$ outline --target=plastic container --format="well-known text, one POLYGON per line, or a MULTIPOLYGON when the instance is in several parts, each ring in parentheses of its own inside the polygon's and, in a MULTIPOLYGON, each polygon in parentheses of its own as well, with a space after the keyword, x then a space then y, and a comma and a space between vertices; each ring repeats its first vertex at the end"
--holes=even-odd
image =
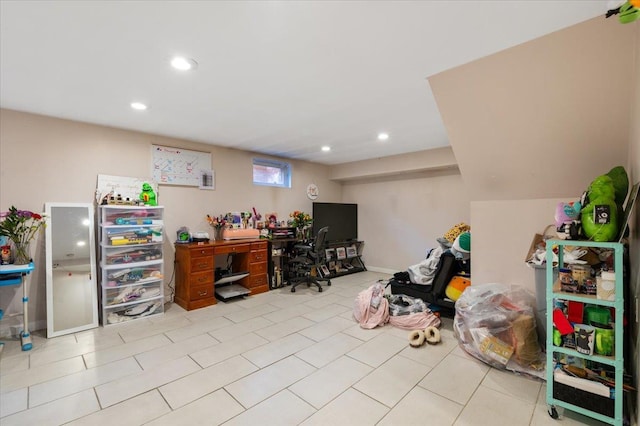
POLYGON ((586 324, 590 325, 599 324, 609 324, 611 320, 611 314, 609 309, 605 307, 592 305, 588 305, 585 309, 584 315, 586 324))
POLYGON ((571 265, 572 277, 577 284, 580 289, 584 284, 585 280, 591 277, 591 267, 588 265, 574 264, 576 265, 571 265))
POLYGON ((596 298, 602 300, 615 301, 615 273, 612 271, 603 271, 600 275, 596 277, 597 281, 596 298))

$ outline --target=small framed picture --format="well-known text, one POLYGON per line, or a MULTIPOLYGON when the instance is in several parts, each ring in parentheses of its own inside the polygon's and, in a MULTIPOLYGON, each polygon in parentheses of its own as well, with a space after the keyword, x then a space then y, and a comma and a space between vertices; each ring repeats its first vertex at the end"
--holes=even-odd
POLYGON ((320 267, 320 271, 322 275, 322 277, 326 277, 330 275, 330 272, 327 266, 325 265, 321 265, 320 267))
POLYGON ((200 178, 199 189, 206 190, 215 190, 215 176, 213 170, 200 170, 200 178))
POLYGON ((337 247, 336 250, 337 259, 345 259, 346 257, 346 251, 345 247, 337 247))
POLYGON ((346 248, 346 253, 348 258, 356 257, 357 255, 357 250, 355 246, 356 245, 353 245, 346 248))
POLYGON ((344 265, 343 263, 344 268, 348 270, 354 269, 354 266, 353 265, 349 263, 345 263, 344 265))
POLYGON ((335 249, 331 248, 327 249, 325 249, 325 254, 327 262, 328 261, 334 259, 335 259, 335 249))
POLYGON ((331 270, 335 270, 336 268, 336 262, 334 261, 330 261, 329 264, 329 269, 331 270))

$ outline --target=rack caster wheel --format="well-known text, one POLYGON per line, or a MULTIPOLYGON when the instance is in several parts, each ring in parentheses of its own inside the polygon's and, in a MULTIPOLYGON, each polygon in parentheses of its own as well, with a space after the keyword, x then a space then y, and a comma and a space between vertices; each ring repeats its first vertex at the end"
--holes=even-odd
POLYGON ((32 349, 32 342, 30 334, 25 332, 22 332, 20 336, 21 340, 21 345, 22 351, 28 351, 32 349))
POLYGON ((324 290, 320 287, 318 291, 318 292, 322 292, 324 290))
POLYGON ((549 416, 554 419, 554 420, 559 418, 559 415, 555 406, 549 406, 547 411, 548 411, 549 416))
POLYGON ((295 287, 292 287, 291 290, 292 293, 296 292, 295 291, 295 287))
POLYGON ((327 283, 328 286, 331 286, 331 282, 330 279, 327 283))

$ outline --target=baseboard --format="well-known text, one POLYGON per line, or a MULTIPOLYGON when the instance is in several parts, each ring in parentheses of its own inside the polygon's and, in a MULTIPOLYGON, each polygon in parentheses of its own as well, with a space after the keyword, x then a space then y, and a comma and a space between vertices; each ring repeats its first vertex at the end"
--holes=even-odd
POLYGON ((392 275, 399 271, 398 270, 371 266, 367 265, 366 269, 369 271, 375 272, 386 273, 392 275))

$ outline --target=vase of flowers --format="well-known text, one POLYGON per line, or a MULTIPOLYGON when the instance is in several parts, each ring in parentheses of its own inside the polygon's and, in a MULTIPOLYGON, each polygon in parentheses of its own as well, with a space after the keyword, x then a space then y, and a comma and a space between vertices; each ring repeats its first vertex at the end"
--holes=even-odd
POLYGON ((291 226, 296 228, 296 235, 297 239, 302 240, 306 240, 308 239, 306 234, 313 220, 309 214, 301 211, 296 210, 289 215, 292 219, 290 222, 291 226))
POLYGON ((14 249, 14 258, 13 263, 17 265, 28 264, 31 262, 30 244, 40 229, 45 226, 44 216, 27 210, 19 210, 13 205, 8 212, 4 212, 0 214, 0 236, 5 236, 13 243, 14 249))
POLYGON ((213 216, 207 215, 206 219, 209 224, 214 230, 213 235, 213 240, 223 240, 222 231, 228 224, 227 216, 213 216))

